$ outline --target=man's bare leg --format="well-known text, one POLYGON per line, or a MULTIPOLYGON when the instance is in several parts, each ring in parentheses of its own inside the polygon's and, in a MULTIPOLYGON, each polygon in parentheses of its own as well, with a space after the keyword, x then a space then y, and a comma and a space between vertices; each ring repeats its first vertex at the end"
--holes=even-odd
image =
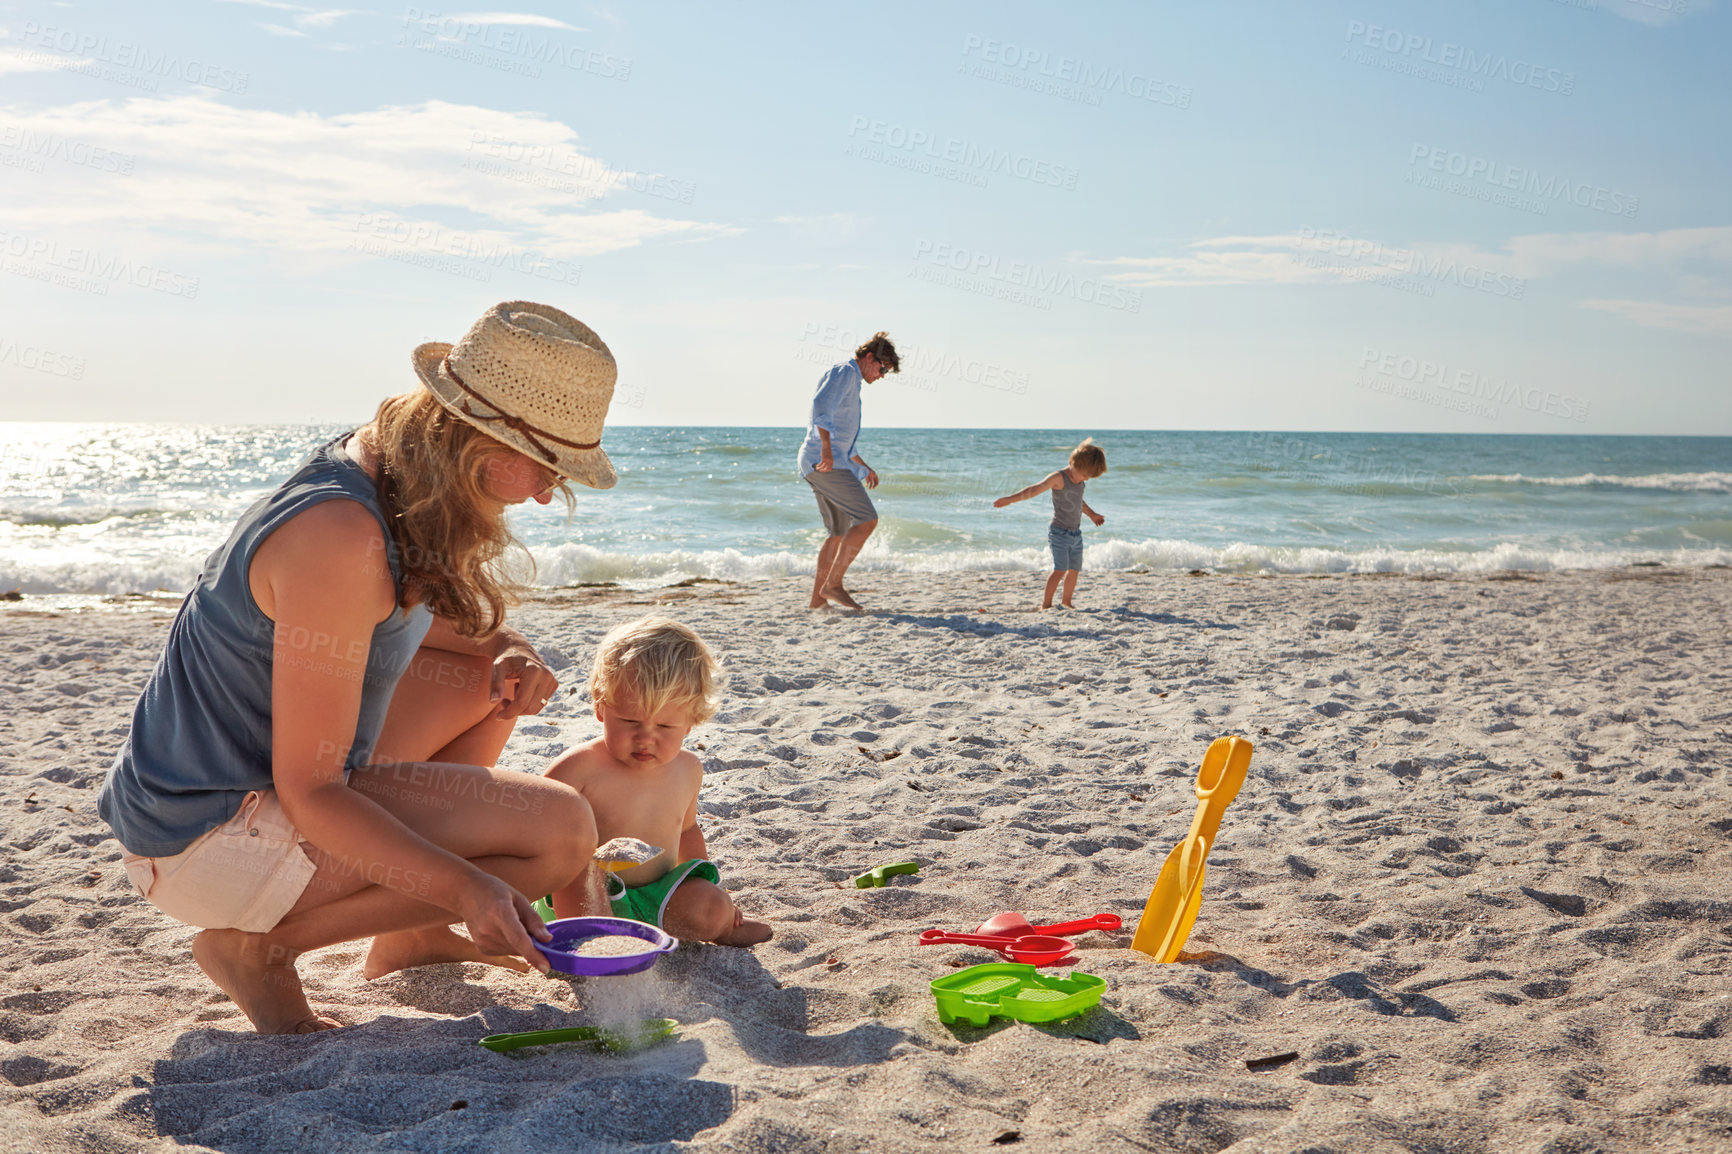
POLYGON ((823 593, 823 587, 828 579, 830 570, 843 540, 842 536, 831 536, 826 539, 820 550, 817 561, 811 598, 808 608, 817 609, 826 608, 829 604, 823 593))
POLYGON ((847 570, 862 549, 878 523, 875 519, 853 525, 842 538, 827 576, 819 587, 819 591, 824 598, 852 609, 864 609, 845 589, 843 580, 847 570))

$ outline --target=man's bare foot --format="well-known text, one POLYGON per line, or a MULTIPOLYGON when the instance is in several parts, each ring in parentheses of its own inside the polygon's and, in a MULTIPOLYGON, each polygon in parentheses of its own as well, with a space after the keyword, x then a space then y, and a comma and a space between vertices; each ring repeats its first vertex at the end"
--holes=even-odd
POLYGON ((468 938, 457 934, 448 927, 442 926, 380 935, 375 938, 363 965, 363 977, 370 981, 402 969, 445 962, 477 962, 523 972, 531 969, 523 959, 509 955, 486 955, 468 938))
POLYGON ((839 584, 827 586, 822 590, 822 596, 828 600, 849 609, 861 610, 865 609, 839 584))
POLYGON ((716 938, 717 944, 744 947, 752 946, 771 939, 773 935, 773 928, 767 923, 739 917, 732 929, 716 938))
POLYGON ((1051 602, 1044 602, 1040 607, 1041 610, 1050 610, 1052 606, 1051 602))
POLYGON ((192 948, 194 959, 204 973, 238 1005, 260 1034, 287 1034, 315 1032, 342 1026, 337 1020, 314 1011, 307 1001, 294 965, 294 956, 279 946, 269 945, 266 935, 227 929, 206 929, 195 937, 192 948))

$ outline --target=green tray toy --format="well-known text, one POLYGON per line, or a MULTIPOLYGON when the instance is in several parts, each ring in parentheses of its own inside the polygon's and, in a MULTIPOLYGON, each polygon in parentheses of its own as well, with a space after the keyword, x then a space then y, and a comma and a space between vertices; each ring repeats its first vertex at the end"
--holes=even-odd
POLYGON ((1034 965, 1013 963, 990 963, 967 968, 930 983, 941 1021, 948 1024, 960 1019, 976 1026, 986 1026, 991 1017, 1002 1017, 1030 1023, 1050 1023, 1076 1016, 1098 1004, 1107 986, 1102 978, 1073 971, 1064 976, 1040 973, 1034 965))

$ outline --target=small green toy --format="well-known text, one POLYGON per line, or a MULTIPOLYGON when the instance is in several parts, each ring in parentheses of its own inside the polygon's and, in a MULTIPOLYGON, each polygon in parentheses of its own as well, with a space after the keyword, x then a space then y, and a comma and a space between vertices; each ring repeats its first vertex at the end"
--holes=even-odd
POLYGON ((893 875, 918 873, 920 868, 919 863, 914 860, 875 867, 855 878, 855 886, 862 889, 886 886, 893 875))
POLYGON ((479 1040, 480 1046, 502 1053, 526 1047, 565 1043, 587 1043, 610 1053, 626 1053, 650 1047, 670 1038, 679 1023, 672 1019, 648 1019, 637 1023, 615 1027, 584 1026, 516 1033, 490 1035, 479 1040))

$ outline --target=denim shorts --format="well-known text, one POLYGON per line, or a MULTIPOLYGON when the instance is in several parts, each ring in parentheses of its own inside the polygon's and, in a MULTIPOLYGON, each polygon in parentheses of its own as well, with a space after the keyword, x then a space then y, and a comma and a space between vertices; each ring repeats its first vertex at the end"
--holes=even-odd
POLYGON ((1049 545, 1052 553, 1054 570, 1080 570, 1082 564, 1083 550, 1082 534, 1080 529, 1067 529, 1051 526, 1048 533, 1049 545))

